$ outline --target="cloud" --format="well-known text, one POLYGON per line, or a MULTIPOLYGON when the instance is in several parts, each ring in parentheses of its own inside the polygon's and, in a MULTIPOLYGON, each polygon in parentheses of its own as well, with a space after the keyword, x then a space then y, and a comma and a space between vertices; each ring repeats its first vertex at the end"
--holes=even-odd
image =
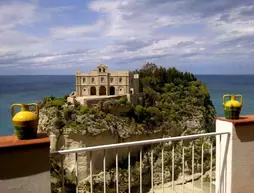
POLYGON ((28 3, 14 2, 16 3, 7 2, 9 3, 4 3, 0 4, 0 31, 11 28, 17 25, 27 25, 31 23, 36 19, 32 16, 34 16, 36 12, 36 7, 34 4, 28 3))
MULTIPOLYGON (((101 20, 99 20, 93 25, 76 26, 66 27, 61 27, 51 28, 50 31, 51 37, 56 39, 73 40, 79 39, 85 36, 91 36, 95 37, 96 33, 97 33, 105 26, 105 22, 101 20)), ((89 39, 88 37, 84 40, 88 40, 89 39)), ((91 40, 93 39, 91 38, 90 38, 91 40)))
MULTIPOLYGON (((31 1, 13 2, 4 1, 0 6, 0 68, 15 67, 26 69, 40 68, 61 69, 75 69, 79 67, 89 68, 98 63, 107 63, 113 68, 127 67, 132 68, 145 62, 153 61, 166 66, 171 62, 177 66, 185 65, 189 63, 199 65, 206 65, 212 67, 212 63, 226 65, 236 62, 247 63, 253 59, 254 47, 254 0, 233 0, 229 1, 223 0, 213 0, 209 1, 199 0, 139 0, 95 0, 84 4, 60 5, 56 7, 48 6, 42 7, 39 0, 37 4, 31 1)), ((250 71, 254 72, 254 68, 249 67, 250 71)))

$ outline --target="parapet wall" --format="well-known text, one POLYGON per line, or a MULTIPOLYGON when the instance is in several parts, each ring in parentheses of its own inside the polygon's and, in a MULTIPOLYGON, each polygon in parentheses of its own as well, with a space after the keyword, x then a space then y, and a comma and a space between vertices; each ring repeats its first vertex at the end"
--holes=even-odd
POLYGON ((89 107, 91 107, 97 104, 101 101, 105 101, 111 99, 119 99, 123 97, 126 97, 128 101, 132 103, 133 104, 138 104, 139 102, 139 97, 142 95, 140 94, 126 94, 128 95, 123 95, 105 96, 97 96, 77 97, 71 96, 67 98, 67 102, 72 103, 72 104, 79 103, 81 105, 85 105, 89 107))
POLYGON ((0 137, 0 192, 3 193, 51 193, 50 175, 49 152, 50 145, 50 141, 46 134, 38 134, 38 136, 36 139, 26 140, 20 140, 15 136, 6 136, 0 137))

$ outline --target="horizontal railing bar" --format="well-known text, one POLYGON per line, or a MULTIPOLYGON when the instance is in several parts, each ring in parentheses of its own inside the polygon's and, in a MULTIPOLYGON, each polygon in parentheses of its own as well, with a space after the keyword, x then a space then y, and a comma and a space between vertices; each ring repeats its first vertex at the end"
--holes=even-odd
POLYGON ((196 135, 181 136, 166 138, 153 139, 149 140, 144 140, 131 142, 112 144, 104 145, 87 147, 83 148, 79 148, 67 150, 62 150, 51 152, 51 154, 65 154, 81 152, 86 151, 91 151, 107 149, 117 148, 133 146, 143 145, 147 145, 156 143, 167 142, 177 141, 184 140, 192 140, 204 137, 208 137, 215 136, 219 135, 230 134, 229 132, 211 132, 213 133, 195 134, 196 135))

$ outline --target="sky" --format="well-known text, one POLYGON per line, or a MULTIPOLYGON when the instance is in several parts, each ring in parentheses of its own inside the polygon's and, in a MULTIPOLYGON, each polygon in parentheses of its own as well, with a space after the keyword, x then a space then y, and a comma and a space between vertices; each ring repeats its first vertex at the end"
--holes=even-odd
POLYGON ((95 69, 97 65, 102 63, 108 65, 109 70, 132 70, 142 67, 145 63, 150 62, 166 67, 175 67, 182 71, 187 71, 197 74, 254 74, 254 0, 248 0, 91 0, 4 0, 0 0, 0 75, 47 74, 74 74, 77 69, 85 72, 95 69))

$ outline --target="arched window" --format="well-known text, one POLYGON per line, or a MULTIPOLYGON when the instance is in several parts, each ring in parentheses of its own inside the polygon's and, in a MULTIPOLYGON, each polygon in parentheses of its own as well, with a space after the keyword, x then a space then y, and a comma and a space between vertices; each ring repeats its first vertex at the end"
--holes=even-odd
POLYGON ((101 82, 104 82, 104 77, 101 77, 101 82))
POLYGON ((122 82, 122 78, 120 76, 119 80, 120 84, 122 82))
POLYGON ((115 95, 115 87, 111 86, 110 89, 110 95, 115 95))
POLYGON ((87 82, 86 81, 86 78, 83 78, 83 83, 87 82))
POLYGON ((104 86, 100 86, 99 91, 99 95, 106 95, 106 87, 104 86))
POLYGON ((99 72, 101 72, 101 68, 99 68, 99 72))
POLYGON ((90 95, 96 95, 96 88, 95 87, 91 87, 90 90, 90 95))
POLYGON ((111 83, 112 83, 114 79, 113 78, 112 76, 110 79, 111 83))
POLYGON ((105 68, 103 68, 103 72, 105 72, 105 68))
POLYGON ((95 80, 93 76, 92 81, 93 84, 95 80))

